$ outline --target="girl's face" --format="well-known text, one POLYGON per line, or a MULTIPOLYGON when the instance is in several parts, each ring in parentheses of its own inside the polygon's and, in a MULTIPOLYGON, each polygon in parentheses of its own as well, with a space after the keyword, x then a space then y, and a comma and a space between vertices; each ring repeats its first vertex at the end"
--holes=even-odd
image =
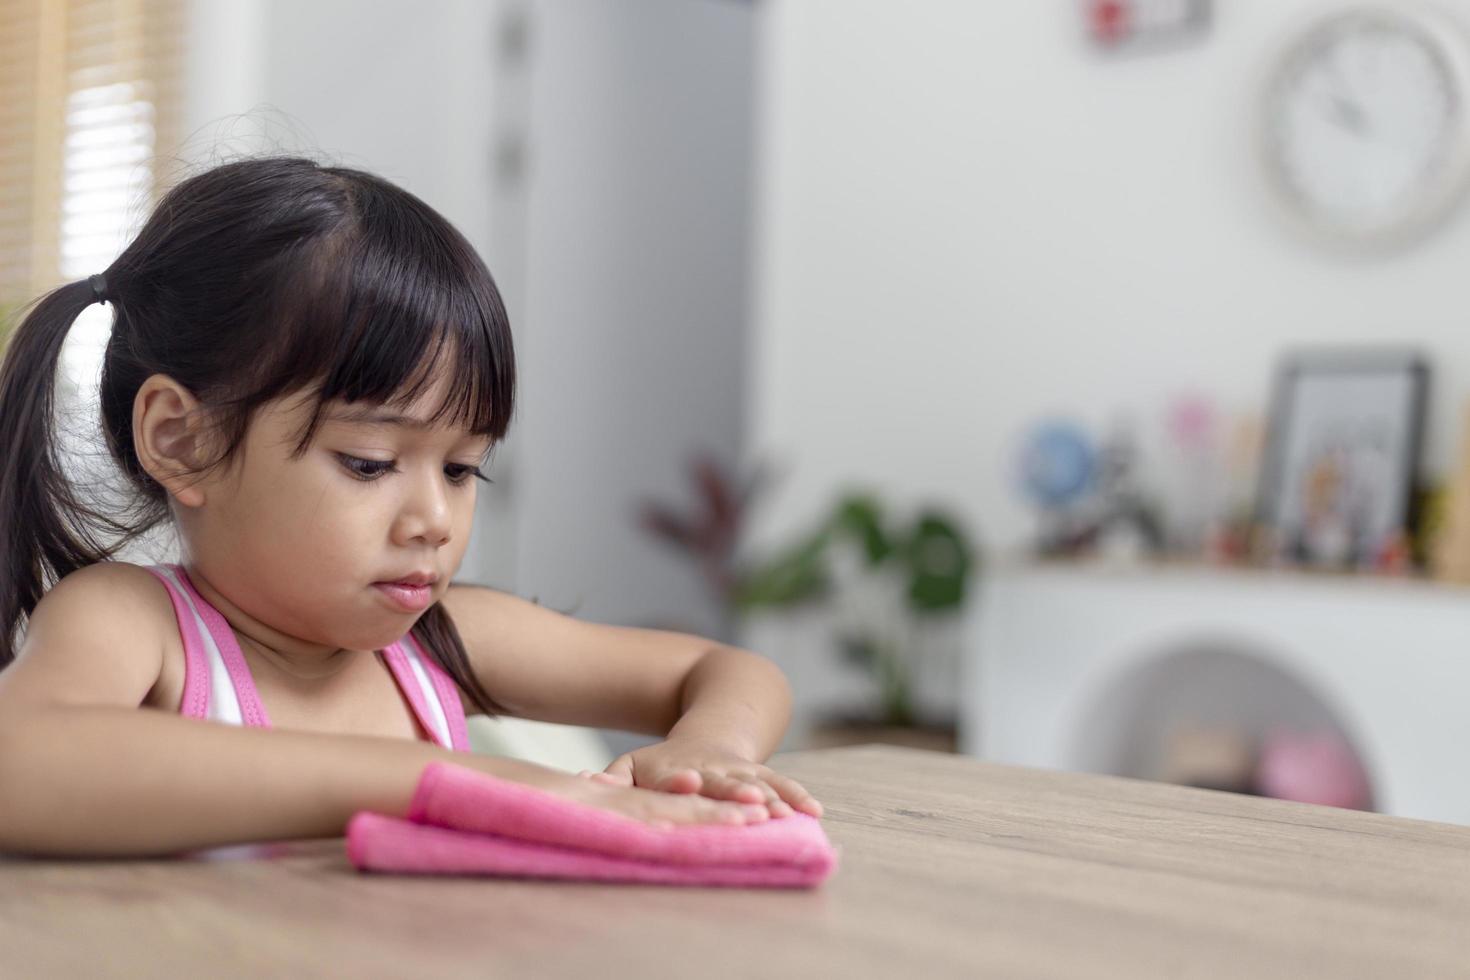
POLYGON ((252 620, 251 637, 287 654, 380 649, 403 636, 426 608, 443 595, 462 560, 471 529, 479 473, 492 441, 464 430, 427 426, 423 421, 440 402, 442 383, 406 409, 328 402, 313 440, 302 457, 290 456, 311 410, 311 399, 300 394, 268 403, 256 414, 237 457, 207 477, 201 506, 178 508, 189 565, 239 612, 252 620), (428 589, 385 589, 381 584, 428 577, 428 589))

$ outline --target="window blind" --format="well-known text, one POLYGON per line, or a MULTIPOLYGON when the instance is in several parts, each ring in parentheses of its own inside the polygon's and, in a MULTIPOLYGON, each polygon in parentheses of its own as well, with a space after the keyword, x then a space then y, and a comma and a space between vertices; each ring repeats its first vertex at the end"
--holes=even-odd
POLYGON ((186 0, 0 0, 0 225, 0 305, 15 305, 59 284, 103 270, 134 234, 171 173, 168 164, 179 143, 186 0))

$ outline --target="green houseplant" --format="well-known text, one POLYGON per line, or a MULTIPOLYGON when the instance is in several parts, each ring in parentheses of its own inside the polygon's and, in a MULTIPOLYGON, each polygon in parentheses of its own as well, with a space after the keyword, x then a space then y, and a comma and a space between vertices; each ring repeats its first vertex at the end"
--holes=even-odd
POLYGON ((867 673, 878 688, 879 702, 876 721, 891 726, 915 726, 914 667, 921 643, 918 626, 961 610, 975 561, 971 547, 956 521, 936 508, 922 510, 910 521, 893 520, 873 493, 853 492, 839 496, 831 512, 795 541, 766 559, 738 561, 737 546, 751 500, 762 481, 762 472, 740 481, 706 454, 692 461, 690 472, 698 503, 687 512, 657 502, 645 501, 640 517, 644 529, 694 558, 728 620, 765 611, 823 608, 833 614, 836 646, 845 662, 867 673))
POLYGON ((963 605, 974 560, 971 547, 955 521, 936 509, 925 509, 908 523, 887 518, 876 496, 856 492, 839 498, 831 514, 809 533, 773 558, 745 570, 733 597, 742 612, 826 604, 836 613, 836 642, 845 662, 869 672, 879 690, 879 722, 906 727, 917 723, 913 695, 913 671, 919 636, 913 627, 925 620, 957 612, 963 605))

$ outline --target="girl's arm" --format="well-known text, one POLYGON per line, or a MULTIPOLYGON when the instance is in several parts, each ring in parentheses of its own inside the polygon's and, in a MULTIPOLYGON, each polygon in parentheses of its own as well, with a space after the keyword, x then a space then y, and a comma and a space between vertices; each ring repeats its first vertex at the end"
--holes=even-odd
POLYGON ((726 744, 729 749, 761 762, 777 748, 790 720, 791 692, 783 673, 771 660, 754 653, 684 633, 587 623, 491 588, 454 584, 442 600, 462 638, 474 672, 489 694, 516 716, 534 720, 682 738, 695 737, 726 744))
MULTIPOLYGON (((246 729, 126 706, 56 704, 19 706, 5 702, 0 739, 0 851, 63 856, 122 856, 171 853, 248 841, 340 836, 352 814, 362 808, 399 816, 405 815, 421 769, 430 761, 447 760, 451 754, 432 744, 387 738, 246 729)), ((514 778, 520 766, 511 760, 480 758, 500 763, 498 775, 514 778)))
POLYGON ((423 767, 433 760, 451 761, 642 819, 699 822, 729 818, 733 807, 708 801, 702 807, 655 792, 593 785, 574 776, 524 761, 451 752, 429 743, 401 739, 240 728, 139 708, 162 670, 163 630, 177 628, 164 589, 149 573, 135 566, 110 562, 75 572, 46 595, 33 613, 19 658, 0 675, 0 851, 61 855, 130 855, 169 853, 240 842, 340 835, 358 809, 404 816, 423 767))
POLYGON ((791 716, 791 690, 781 670, 763 656, 682 633, 590 624, 491 589, 454 585, 443 600, 459 630, 476 675, 490 695, 515 715, 531 719, 662 735, 666 741, 619 756, 604 773, 585 775, 617 785, 751 803, 764 800, 772 816, 785 816, 793 807, 819 817, 823 808, 799 783, 762 765, 781 740, 791 716))
MULTIPOLYGON (((429 743, 384 738, 254 730, 205 722, 138 707, 157 680, 162 665, 163 627, 176 629, 166 593, 149 573, 133 565, 110 563, 83 568, 48 593, 34 611, 19 658, 0 677, 0 850, 58 854, 136 854, 183 850, 244 841, 337 835, 358 808, 403 815, 424 764, 453 754, 429 743)), ((507 776, 533 776, 542 768, 508 760, 484 760, 507 776)))

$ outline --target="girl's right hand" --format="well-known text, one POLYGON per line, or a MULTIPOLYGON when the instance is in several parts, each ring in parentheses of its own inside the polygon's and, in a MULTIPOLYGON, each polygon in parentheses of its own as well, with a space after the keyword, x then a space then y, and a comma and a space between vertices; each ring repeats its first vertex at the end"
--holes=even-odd
POLYGON ((766 804, 744 803, 718 800, 696 794, 682 794, 605 783, 554 770, 546 770, 544 775, 518 780, 561 797, 633 818, 657 827, 669 828, 683 824, 723 824, 736 825, 762 822, 771 816, 766 804))

